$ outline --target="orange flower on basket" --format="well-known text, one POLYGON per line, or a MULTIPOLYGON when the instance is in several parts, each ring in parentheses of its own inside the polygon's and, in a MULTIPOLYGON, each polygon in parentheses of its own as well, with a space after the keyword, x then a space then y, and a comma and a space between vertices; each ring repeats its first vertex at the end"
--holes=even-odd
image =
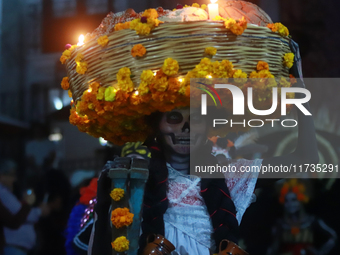
POLYGON ((134 45, 131 51, 131 55, 134 57, 139 56, 137 57, 141 57, 144 56, 146 52, 146 48, 141 44, 136 44, 138 45, 134 45))
POLYGON ((61 86, 63 90, 68 90, 69 88, 69 84, 68 77, 65 77, 62 79, 61 86))
POLYGON ((111 216, 111 221, 114 226, 118 229, 125 226, 129 226, 133 221, 133 218, 134 214, 130 213, 129 209, 127 208, 118 208, 114 210, 113 209, 111 216))
POLYGON ((107 45, 109 41, 108 37, 109 36, 106 35, 102 36, 97 39, 97 43, 101 46, 103 47, 107 45))
POLYGON ((259 71, 264 70, 268 70, 269 72, 269 66, 267 62, 263 61, 259 61, 256 68, 258 72, 259 71))

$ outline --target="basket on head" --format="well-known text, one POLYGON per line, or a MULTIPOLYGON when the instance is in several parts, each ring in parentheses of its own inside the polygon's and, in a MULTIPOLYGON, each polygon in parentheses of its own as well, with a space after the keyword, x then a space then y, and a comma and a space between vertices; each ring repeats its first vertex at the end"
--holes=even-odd
POLYGON ((77 47, 73 46, 64 52, 61 61, 66 64, 68 78, 65 78, 63 88, 70 89, 74 102, 70 118, 71 123, 77 125, 80 130, 96 137, 102 137, 116 144, 122 144, 129 141, 144 141, 150 132, 150 128, 144 121, 145 116, 157 111, 163 112, 190 105, 190 78, 244 78, 249 76, 254 78, 289 77, 289 67, 286 60, 290 54, 288 30, 280 23, 266 25, 271 20, 263 11, 253 4, 240 1, 227 1, 219 7, 221 16, 214 20, 207 20, 207 13, 200 7, 189 7, 171 12, 165 11, 161 8, 147 10, 143 13, 137 14, 130 10, 119 14, 110 14, 93 34, 87 36, 88 40, 83 46, 77 47), (236 9, 242 7, 242 16, 246 10, 250 14, 238 20, 232 19, 236 9), (172 16, 180 17, 185 21, 162 22, 161 18, 172 16), (201 15, 203 20, 188 21, 187 15, 191 15, 192 11, 195 17, 201 15), (259 61, 266 64, 259 69, 259 61))

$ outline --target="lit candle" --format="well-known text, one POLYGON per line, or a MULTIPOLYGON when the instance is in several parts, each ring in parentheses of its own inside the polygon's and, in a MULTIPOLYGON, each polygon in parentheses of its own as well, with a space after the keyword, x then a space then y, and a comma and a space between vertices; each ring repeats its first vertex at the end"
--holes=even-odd
POLYGON ((83 34, 82 33, 79 37, 79 43, 78 41, 77 46, 82 46, 84 43, 84 38, 85 38, 83 34))
POLYGON ((208 4, 209 19, 212 20, 217 16, 219 15, 218 5, 217 2, 216 4, 217 0, 210 0, 211 2, 211 4, 208 4))

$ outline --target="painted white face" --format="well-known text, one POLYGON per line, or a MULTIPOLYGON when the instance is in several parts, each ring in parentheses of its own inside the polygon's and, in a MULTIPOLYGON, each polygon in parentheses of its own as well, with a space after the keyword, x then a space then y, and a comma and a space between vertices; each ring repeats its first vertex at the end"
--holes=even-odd
POLYGON ((206 141, 207 137, 207 128, 206 121, 200 113, 199 109, 191 110, 188 107, 183 109, 176 109, 169 112, 163 113, 159 126, 163 141, 176 153, 186 155, 190 154, 190 151, 193 152, 206 141))
POLYGON ((296 213, 296 212, 300 211, 301 207, 301 203, 302 202, 298 201, 297 196, 294 192, 290 192, 286 194, 285 198, 285 202, 284 206, 287 213, 292 214, 296 213))

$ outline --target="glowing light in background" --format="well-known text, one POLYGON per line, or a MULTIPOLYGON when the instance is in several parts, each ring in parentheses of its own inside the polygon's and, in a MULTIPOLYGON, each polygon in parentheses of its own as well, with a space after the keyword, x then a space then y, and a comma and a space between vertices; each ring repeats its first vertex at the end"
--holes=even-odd
POLYGON ((63 104, 60 98, 59 97, 55 97, 53 100, 54 106, 56 110, 59 110, 63 108, 63 104))
POLYGON ((79 37, 79 43, 78 41, 77 46, 82 46, 84 43, 84 38, 85 38, 83 34, 82 33, 79 37))
POLYGON ((105 146, 107 145, 107 142, 104 138, 100 137, 99 140, 100 145, 105 146))

